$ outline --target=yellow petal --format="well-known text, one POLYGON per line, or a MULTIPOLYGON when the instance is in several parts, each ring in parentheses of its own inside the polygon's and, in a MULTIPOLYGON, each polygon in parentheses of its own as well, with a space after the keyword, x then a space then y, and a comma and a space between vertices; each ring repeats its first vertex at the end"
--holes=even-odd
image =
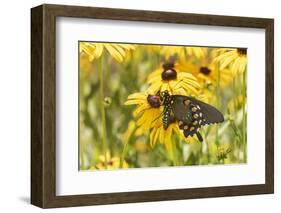
POLYGON ((224 69, 226 67, 236 58, 237 58, 237 55, 234 54, 226 58, 225 59, 220 65, 220 69, 224 69))
POLYGON ((214 62, 218 62, 225 59, 225 58, 229 57, 234 54, 235 54, 235 51, 233 50, 231 51, 229 51, 222 54, 218 56, 214 59, 214 62))
POLYGON ((105 47, 108 51, 112 57, 120 63, 123 61, 123 58, 121 54, 114 48, 109 44, 105 44, 105 47))
POLYGON ((159 131, 160 131, 159 134, 159 141, 162 145, 164 143, 165 133, 164 129, 163 128, 162 126, 159 131))
POLYGON ((144 103, 144 100, 136 99, 132 100, 128 100, 123 104, 127 105, 131 105, 140 104, 144 103))
POLYGON ((238 57, 236 60, 235 58, 235 60, 232 64, 230 68, 232 71, 234 75, 236 75, 238 70, 240 60, 239 59, 238 57))
POLYGON ((135 50, 135 45, 129 44, 119 44, 119 46, 127 50, 135 50))
POLYGON ((103 44, 96 44, 95 47, 96 47, 94 53, 94 57, 93 55, 94 58, 92 59, 99 58, 100 57, 103 51, 103 44))
POLYGON ((153 147, 154 147, 156 143, 159 136, 159 128, 154 128, 151 133, 150 136, 150 146, 153 147))
POLYGON ((145 104, 142 104, 136 108, 136 111, 135 109, 134 114, 135 116, 141 113, 146 110, 150 109, 152 107, 147 103, 143 103, 145 104))
POLYGON ((121 57, 125 57, 126 53, 124 50, 124 49, 121 48, 120 45, 116 44, 110 44, 123 56, 121 57))
POLYGON ((156 94, 160 89, 162 85, 162 82, 156 82, 154 83, 149 87, 147 91, 151 94, 156 94))
POLYGON ((239 73, 243 73, 245 71, 246 67, 246 58, 241 58, 240 61, 239 73))
POLYGON ((128 99, 146 99, 146 97, 147 95, 143 93, 132 93, 134 94, 130 94, 128 97, 128 99))

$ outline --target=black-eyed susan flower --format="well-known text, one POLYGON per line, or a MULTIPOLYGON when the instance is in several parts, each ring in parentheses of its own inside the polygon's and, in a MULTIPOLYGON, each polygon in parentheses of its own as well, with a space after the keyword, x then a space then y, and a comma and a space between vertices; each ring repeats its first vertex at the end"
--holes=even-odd
POLYGON ((236 108, 240 108, 244 106, 245 105, 247 100, 246 101, 246 97, 244 97, 244 96, 240 94, 240 95, 237 96, 239 97, 234 97, 228 101, 228 106, 227 104, 228 109, 232 112, 235 111, 236 108))
POLYGON ((90 61, 88 56, 85 52, 81 52, 80 55, 79 68, 81 72, 90 73, 92 70, 93 72, 93 67, 91 62, 90 61))
POLYGON ((176 56, 180 59, 186 59, 189 57, 193 57, 193 56, 199 59, 203 58, 206 54, 207 52, 207 48, 201 47, 183 46, 163 46, 163 49, 162 47, 161 52, 165 57, 167 59, 171 57, 176 56))
POLYGON ((150 146, 153 147, 154 147, 158 140, 159 141, 161 145, 162 144, 169 150, 171 149, 172 145, 172 134, 175 132, 179 133, 179 130, 177 125, 175 122, 170 124, 167 129, 164 129, 163 124, 160 122, 158 122, 158 124, 154 126, 155 127, 151 130, 150 137, 150 146))
POLYGON ((146 49, 150 50, 152 52, 159 54, 160 49, 161 51, 162 46, 158 45, 146 45, 146 49))
POLYGON ((197 80, 191 73, 185 72, 182 69, 181 65, 176 63, 170 62, 166 63, 165 63, 160 67, 150 74, 148 78, 148 82, 149 86, 148 91, 153 94, 163 91, 168 91, 172 94, 176 94, 196 96, 198 95, 200 89, 200 85, 197 80))
POLYGON ((157 95, 151 95, 146 92, 144 93, 135 93, 128 96, 128 100, 125 103, 125 105, 137 105, 137 107, 135 111, 134 110, 134 115, 138 117, 137 124, 139 126, 147 130, 151 128, 157 119, 161 117, 160 100, 160 96, 156 94, 157 95))
POLYGON ((245 48, 221 48, 214 51, 218 51, 219 55, 213 60, 218 63, 219 63, 220 69, 221 70, 225 69, 227 66, 231 70, 234 76, 241 73, 245 72, 247 65, 247 49, 245 48))
POLYGON ((192 64, 188 62, 180 62, 186 71, 189 72, 198 79, 199 83, 201 84, 203 88, 208 87, 211 85, 216 86, 218 81, 219 81, 219 85, 222 89, 223 88, 229 84, 232 80, 233 76, 229 69, 227 68, 222 69, 222 71, 212 60, 211 62, 205 61, 203 61, 203 60, 196 64, 192 64))
POLYGON ((162 121, 158 120, 158 121, 151 130, 150 133, 150 146, 153 147, 155 146, 157 142, 164 145, 169 150, 173 149, 172 148, 173 139, 172 138, 174 134, 178 136, 183 141, 189 143, 191 143, 193 137, 187 138, 183 135, 183 132, 179 129, 179 125, 177 121, 175 121, 169 124, 168 128, 165 129, 162 123, 162 121))
MULTIPOLYGON (((114 157, 108 152, 107 151, 106 155, 101 155, 100 154, 98 163, 94 166, 89 169, 92 170, 102 170, 106 169, 110 170, 119 169, 120 167, 120 158, 118 157, 114 157)), ((127 162, 125 161, 123 161, 123 165, 122 168, 127 168, 129 167, 127 162)))
POLYGON ((84 42, 80 42, 80 53, 84 52, 84 53, 88 55, 90 61, 91 61, 100 57, 105 50, 118 62, 121 63, 124 59, 127 56, 125 55, 130 51, 135 49, 135 46, 131 44, 127 44, 107 43, 100 43, 84 42))
MULTIPOLYGON (((188 143, 192 140, 183 136, 182 132, 179 128, 179 124, 175 121, 169 124, 168 128, 165 129, 162 122, 162 114, 163 108, 161 105, 160 98, 158 94, 154 95, 150 95, 146 93, 134 93, 128 97, 128 99, 125 103, 126 105, 137 104, 137 109, 133 112, 138 119, 136 123, 139 127, 138 130, 142 129, 146 131, 149 130, 150 138, 150 146, 153 148, 158 141, 161 144, 165 145, 166 148, 170 150, 172 146, 172 138, 173 134, 178 135, 184 141, 188 143)), ((132 129, 136 128, 134 123, 130 121, 128 128, 128 133, 126 130, 126 135, 132 133, 132 129)))

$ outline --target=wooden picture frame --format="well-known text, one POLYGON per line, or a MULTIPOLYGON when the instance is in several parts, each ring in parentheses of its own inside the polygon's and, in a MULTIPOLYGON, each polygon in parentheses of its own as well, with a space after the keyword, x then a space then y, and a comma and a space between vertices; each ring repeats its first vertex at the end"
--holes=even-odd
POLYGON ((198 198, 260 194, 273 193, 274 189, 274 72, 274 23, 273 19, 256 18, 210 15, 147 11, 119 9, 99 8, 74 6, 56 5, 42 5, 31 9, 31 204, 44 208, 122 203, 172 200, 198 198), (153 191, 142 191, 115 193, 96 194, 60 196, 56 196, 56 66, 56 39, 56 17, 90 18, 101 19, 135 21, 169 23, 202 25, 256 28, 265 29, 266 39, 266 74, 266 135, 265 139, 266 143, 265 154, 266 170, 265 184, 200 188, 163 190, 153 191))

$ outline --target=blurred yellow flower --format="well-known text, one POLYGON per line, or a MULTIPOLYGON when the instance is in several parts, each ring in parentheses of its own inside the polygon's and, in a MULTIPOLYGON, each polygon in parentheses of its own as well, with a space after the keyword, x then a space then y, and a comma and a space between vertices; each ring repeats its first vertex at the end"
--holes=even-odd
POLYGON ((161 113, 162 111, 160 108, 160 96, 156 94, 157 95, 151 95, 147 93, 135 93, 128 96, 128 100, 125 103, 125 105, 138 105, 135 111, 134 110, 134 115, 138 117, 137 124, 139 126, 147 130, 151 128, 155 123, 157 119, 161 117, 161 113))
POLYGON ((146 153, 148 151, 148 147, 146 143, 142 140, 137 140, 136 142, 135 140, 134 147, 135 148, 137 152, 142 153, 146 153))
POLYGON ((118 62, 120 63, 125 59, 127 52, 135 49, 135 45, 129 44, 105 43, 100 43, 84 42, 80 42, 80 53, 84 52, 84 53, 88 55, 90 61, 94 60, 99 58, 105 50, 118 62))
POLYGON ((89 60, 89 59, 88 55, 83 52, 81 53, 80 54, 80 58, 79 65, 80 71, 87 73, 91 72, 93 69, 92 63, 89 60))
POLYGON ((186 60, 188 56, 193 56, 199 59, 203 58, 206 54, 208 49, 203 47, 199 47, 183 46, 163 46, 161 50, 161 52, 165 57, 167 59, 176 55, 179 59, 181 59, 186 60))
POLYGON ((146 48, 151 51, 155 53, 159 54, 159 50, 160 51, 162 47, 158 45, 146 45, 146 48))
POLYGON ((149 88, 148 89, 149 92, 155 94, 159 92, 167 90, 171 94, 187 95, 196 96, 198 95, 200 89, 200 85, 197 80, 191 73, 183 72, 180 65, 176 63, 164 63, 163 66, 157 69, 148 76, 148 84, 150 84, 149 88))
POLYGON ((225 68, 221 70, 219 68, 214 62, 210 62, 200 61, 201 62, 195 65, 184 61, 185 62, 180 62, 184 68, 183 69, 195 76, 201 84, 203 88, 207 87, 210 85, 216 86, 216 85, 219 79, 219 84, 221 88, 223 88, 229 84, 231 81, 232 83, 233 76, 229 69, 225 68))
MULTIPOLYGON (((99 158, 99 163, 89 169, 92 170, 97 170, 95 169, 102 170, 106 169, 110 170, 119 169, 120 167, 120 158, 118 157, 112 157, 110 153, 108 152, 107 151, 106 155, 100 155, 99 158)), ((121 168, 128 168, 128 163, 124 161, 123 162, 123 167, 121 168)))
POLYGON ((221 49, 214 50, 219 52, 217 53, 221 53, 214 59, 214 63, 215 62, 219 63, 220 69, 221 70, 225 69, 227 66, 231 70, 234 76, 235 76, 244 72, 245 72, 247 65, 247 49, 243 48, 221 48, 221 49))
POLYGON ((199 59, 204 57, 205 56, 207 52, 207 48, 201 47, 185 47, 185 49, 188 55, 193 55, 198 58, 199 58, 199 59))
POLYGON ((246 101, 246 97, 244 97, 244 96, 240 94, 238 97, 235 97, 229 100, 228 105, 227 104, 229 111, 230 109, 230 113, 231 112, 235 111, 236 108, 240 108, 244 106, 245 106, 247 99, 246 101))

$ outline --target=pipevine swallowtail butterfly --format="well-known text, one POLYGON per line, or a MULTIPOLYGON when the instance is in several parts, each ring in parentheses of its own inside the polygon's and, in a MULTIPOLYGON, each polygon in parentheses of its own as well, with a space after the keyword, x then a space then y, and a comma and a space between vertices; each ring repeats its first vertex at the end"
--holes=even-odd
POLYGON ((180 129, 183 131, 185 137, 193 136, 195 133, 201 143, 203 139, 198 130, 203 126, 209 124, 219 123, 224 121, 224 118, 221 112, 214 107, 208 104, 198 100, 192 97, 179 95, 170 95, 167 90, 160 93, 160 99, 164 108, 163 111, 162 120, 164 129, 167 129, 171 123, 177 121, 180 129))

